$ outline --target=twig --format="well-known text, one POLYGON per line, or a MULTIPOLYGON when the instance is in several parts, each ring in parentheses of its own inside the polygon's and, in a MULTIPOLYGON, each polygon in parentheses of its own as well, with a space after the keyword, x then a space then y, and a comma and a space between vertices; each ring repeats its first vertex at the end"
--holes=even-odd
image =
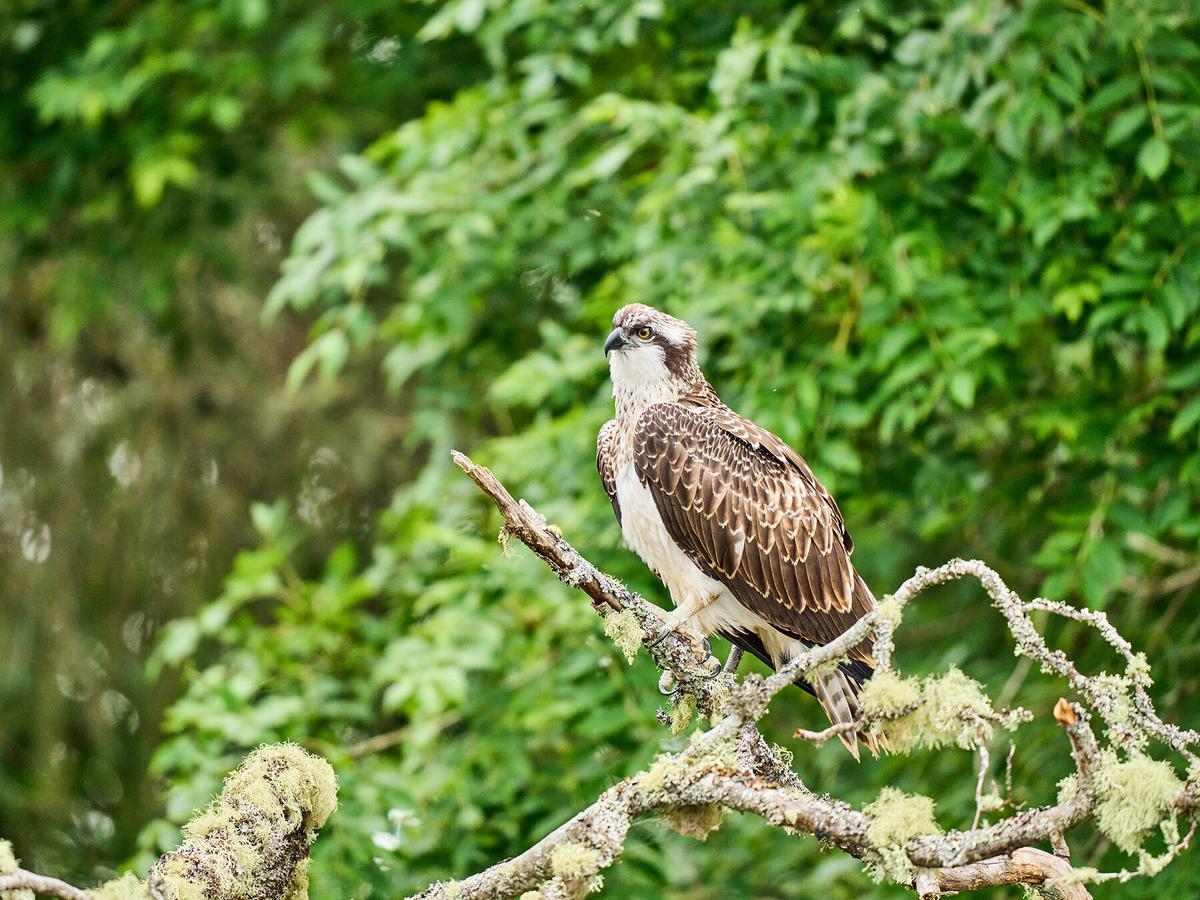
POLYGON ((813 731, 800 728, 796 729, 793 735, 794 738, 809 741, 820 746, 832 738, 848 732, 858 732, 863 728, 864 722, 861 718, 848 722, 837 723, 819 731, 813 731))
MULTIPOLYGON (((354 759, 380 752, 404 742, 411 732, 413 726, 410 724, 372 736, 345 747, 342 752, 347 756, 354 759)), ((457 712, 447 712, 428 722, 439 731, 443 730, 458 722, 461 718, 461 714, 457 712)))
POLYGON ((990 757, 986 742, 981 739, 977 743, 977 749, 979 760, 979 768, 975 793, 976 808, 971 828, 973 830, 977 829, 983 810, 984 786, 990 763, 990 757))
POLYGON ((996 885, 1011 884, 1041 885, 1052 882, 1063 900, 1088 900, 1090 894, 1082 884, 1063 883, 1058 881, 1071 873, 1070 863, 1036 848, 1026 847, 1015 850, 1009 855, 996 857, 958 868, 938 872, 938 893, 920 895, 923 899, 958 892, 968 892, 996 885))

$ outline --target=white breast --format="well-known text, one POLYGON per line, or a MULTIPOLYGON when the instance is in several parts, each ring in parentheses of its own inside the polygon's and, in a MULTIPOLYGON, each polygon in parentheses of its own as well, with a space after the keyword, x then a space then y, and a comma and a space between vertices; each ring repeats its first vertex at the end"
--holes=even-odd
POLYGON ((648 489, 640 481, 631 462, 618 469, 616 483, 623 535, 628 545, 659 577, 670 592, 672 601, 677 606, 696 604, 716 594, 718 599, 700 610, 690 624, 704 636, 720 631, 744 631, 758 634, 777 666, 801 652, 804 644, 777 631, 758 615, 742 605, 722 583, 704 574, 687 556, 669 535, 648 489))
POLYGON ((626 542, 658 576, 670 590, 673 602, 678 606, 692 597, 712 593, 721 589, 722 585, 704 574, 682 551, 669 535, 649 491, 639 480, 633 464, 629 463, 620 468, 617 474, 617 495, 620 506, 622 529, 626 542))

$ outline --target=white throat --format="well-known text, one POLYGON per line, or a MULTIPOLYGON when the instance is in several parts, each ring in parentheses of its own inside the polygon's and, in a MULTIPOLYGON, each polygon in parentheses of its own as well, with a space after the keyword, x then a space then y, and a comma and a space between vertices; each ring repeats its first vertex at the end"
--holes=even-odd
POLYGON ((662 350, 657 347, 640 347, 615 351, 610 355, 609 362, 617 420, 623 433, 631 429, 639 414, 651 405, 676 399, 678 393, 676 385, 667 368, 662 350))

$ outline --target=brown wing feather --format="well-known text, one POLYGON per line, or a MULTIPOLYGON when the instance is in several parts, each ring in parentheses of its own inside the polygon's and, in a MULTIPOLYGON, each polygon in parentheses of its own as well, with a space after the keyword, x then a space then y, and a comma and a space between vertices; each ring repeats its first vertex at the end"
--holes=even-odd
POLYGON ((597 468, 605 491, 609 497, 618 523, 621 521, 621 512, 617 495, 616 476, 616 451, 618 439, 618 428, 617 423, 614 419, 606 422, 600 429, 597 439, 597 468))
MULTIPOLYGON (((639 478, 649 489, 669 534, 704 572, 726 584, 737 599, 779 630, 814 644, 827 644, 874 607, 874 599, 849 560, 853 545, 836 504, 799 455, 775 436, 722 407, 705 407, 682 402, 653 405, 639 417, 635 431, 633 456, 639 478)), ((870 647, 864 642, 851 656, 871 664, 870 647)))

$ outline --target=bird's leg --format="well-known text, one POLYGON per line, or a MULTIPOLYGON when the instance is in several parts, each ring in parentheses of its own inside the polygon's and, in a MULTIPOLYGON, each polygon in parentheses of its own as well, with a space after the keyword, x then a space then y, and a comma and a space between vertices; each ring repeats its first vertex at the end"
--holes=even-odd
MULTIPOLYGON (((690 626, 695 616, 714 602, 720 595, 720 591, 705 595, 701 595, 687 598, 670 614, 665 619, 661 631, 647 642, 647 647, 657 646, 670 634, 677 632, 684 633, 696 643, 702 646, 703 656, 697 655, 697 661, 702 664, 712 657, 711 644, 704 636, 695 632, 690 626)), ((719 666, 714 675, 720 672, 719 666)))
MULTIPOLYGON (((695 596, 685 598, 683 602, 677 604, 676 609, 664 618, 662 630, 647 643, 649 647, 657 646, 670 634, 677 631, 688 630, 691 634, 691 630, 686 628, 694 617, 710 605, 720 596, 720 592, 715 592, 711 594, 695 596)), ((697 641, 703 639, 698 635, 693 635, 697 641)))

